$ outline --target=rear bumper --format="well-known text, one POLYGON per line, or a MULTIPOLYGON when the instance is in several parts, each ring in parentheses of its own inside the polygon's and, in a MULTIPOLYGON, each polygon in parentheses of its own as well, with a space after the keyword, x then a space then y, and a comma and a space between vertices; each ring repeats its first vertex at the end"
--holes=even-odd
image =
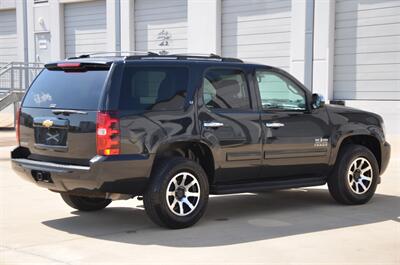
POLYGON ((143 194, 147 184, 151 169, 153 160, 153 156, 149 155, 133 155, 103 156, 96 156, 91 159, 89 166, 70 165, 48 162, 31 160, 21 155, 23 152, 19 146, 11 154, 11 161, 13 170, 26 180, 34 183, 42 187, 58 192, 68 192, 78 194, 83 194, 89 196, 103 196, 107 193, 116 193, 138 195, 143 194))

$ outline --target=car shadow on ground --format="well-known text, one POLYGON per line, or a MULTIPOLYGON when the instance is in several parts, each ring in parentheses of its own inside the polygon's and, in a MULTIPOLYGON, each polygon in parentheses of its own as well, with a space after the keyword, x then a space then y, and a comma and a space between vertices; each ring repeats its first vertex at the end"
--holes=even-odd
POLYGON ((256 194, 243 194, 224 196, 216 196, 211 198, 205 215, 198 224, 190 228, 179 230, 171 230, 160 228, 150 222, 142 208, 110 207, 102 211, 89 213, 74 211, 75 216, 42 222, 46 226, 70 233, 93 238, 140 245, 159 245, 175 247, 202 247, 228 245, 310 233, 381 222, 390 220, 399 222, 400 206, 400 197, 376 194, 374 198, 366 205, 352 206, 337 205, 330 196, 326 189, 298 189, 256 194))

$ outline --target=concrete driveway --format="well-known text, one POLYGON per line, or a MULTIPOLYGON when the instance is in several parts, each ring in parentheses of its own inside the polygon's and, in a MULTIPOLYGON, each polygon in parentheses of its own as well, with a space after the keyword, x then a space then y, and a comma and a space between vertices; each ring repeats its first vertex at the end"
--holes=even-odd
POLYGON ((42 189, 22 180, 11 171, 8 157, 11 147, 5 145, 12 140, 11 132, 0 132, 0 139, 11 138, 1 142, 0 153, 0 264, 8 264, 152 264, 255 264, 273 263, 286 264, 310 263, 319 264, 400 264, 400 166, 400 142, 393 136, 394 150, 389 168, 382 178, 382 184, 378 187, 377 194, 369 204, 360 206, 344 206, 336 204, 330 196, 325 186, 265 193, 261 194, 246 194, 212 197, 205 215, 199 223, 191 228, 180 230, 165 230, 151 223, 145 214, 141 200, 116 201, 103 211, 92 213, 82 213, 74 210, 65 205, 58 194, 42 189))

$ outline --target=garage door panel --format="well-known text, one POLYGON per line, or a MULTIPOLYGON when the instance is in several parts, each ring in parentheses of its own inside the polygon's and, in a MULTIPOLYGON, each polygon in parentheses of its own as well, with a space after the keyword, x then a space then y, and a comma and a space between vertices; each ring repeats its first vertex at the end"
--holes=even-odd
POLYGON ((399 42, 400 44, 400 36, 380 36, 382 37, 364 38, 357 39, 355 40, 354 38, 345 40, 341 39, 335 41, 335 48, 344 48, 349 47, 353 50, 357 50, 360 47, 366 47, 370 46, 374 47, 375 46, 379 46, 383 47, 387 45, 390 46, 394 44, 396 47, 399 42), (356 41, 358 45, 353 45, 355 44, 356 41))
POLYGON ((152 9, 154 10, 162 8, 167 8, 171 6, 177 7, 182 5, 185 1, 179 0, 170 0, 166 1, 162 0, 150 0, 152 1, 144 0, 136 0, 135 3, 135 10, 146 9, 152 9))
POLYGON ((342 81, 363 80, 396 80, 398 77, 398 72, 393 71, 391 72, 382 72, 362 73, 358 72, 354 73, 355 72, 343 73, 336 73, 335 76, 335 80, 338 81, 342 81))
POLYGON ((281 33, 290 32, 290 24, 288 25, 271 26, 259 27, 250 27, 244 28, 240 26, 239 26, 235 28, 229 28, 225 29, 222 36, 237 35, 245 35, 262 34, 266 34, 281 33))
POLYGON ((343 88, 341 89, 337 89, 336 92, 347 91, 354 91, 375 92, 373 91, 380 92, 392 92, 390 91, 400 92, 400 90, 398 86, 400 85, 400 80, 350 80, 352 81, 346 80, 342 80, 344 81, 335 81, 335 84, 343 88))
MULTIPOLYGON (((362 46, 357 44, 357 45, 356 49, 349 49, 349 46, 336 48, 335 54, 338 55, 352 55, 356 53, 360 54, 373 53, 377 53, 382 52, 382 44, 372 45, 366 45, 362 46)), ((396 52, 398 49, 398 43, 388 43, 390 44, 385 44, 386 50, 386 52, 396 52)))
POLYGON ((286 42, 288 43, 273 43, 267 44, 263 43, 262 45, 242 45, 244 46, 228 45, 224 46, 224 49, 226 53, 238 51, 242 53, 246 53, 251 52, 259 54, 259 53, 268 51, 272 54, 276 53, 281 54, 285 54, 285 53, 289 48, 290 50, 290 43, 286 42), (265 48, 268 47, 268 49, 265 48))
POLYGON ((289 28, 291 24, 290 22, 290 18, 286 18, 286 17, 282 18, 280 17, 275 19, 267 20, 257 20, 243 21, 239 24, 235 21, 230 21, 226 23, 223 23, 224 31, 225 32, 229 30, 240 28, 241 29, 251 29, 255 27, 257 28, 261 28, 268 31, 268 27, 272 27, 280 26, 284 27, 285 26, 289 26, 289 28))
POLYGON ((344 73, 348 74, 367 73, 383 73, 390 72, 399 73, 400 69, 400 64, 379 64, 377 65, 357 65, 357 67, 354 66, 356 65, 342 66, 335 66, 335 76, 338 74, 344 73))
POLYGON ((143 0, 136 0, 134 5, 135 31, 135 50, 152 51, 160 51, 165 50, 169 52, 186 52, 187 48, 187 2, 179 0, 175 1, 169 1, 155 0, 151 1, 143 0), (160 46, 162 40, 159 35, 163 31, 168 33, 167 37, 168 46, 160 46))
POLYGON ((355 34, 358 38, 372 37, 387 36, 399 35, 400 33, 400 27, 397 27, 398 24, 386 24, 384 25, 377 25, 365 27, 360 27, 340 28, 336 29, 335 34, 340 37, 336 38, 339 39, 345 39, 354 38, 355 34))
POLYGON ((371 53, 357 54, 350 55, 346 54, 342 55, 336 55, 335 58, 335 64, 338 65, 350 65, 355 64, 353 65, 378 64, 392 64, 399 63, 400 59, 400 52, 388 52, 384 51, 386 52, 375 53, 371 53))
POLYGON ((290 8, 289 6, 288 8, 282 9, 281 12, 270 13, 252 12, 245 12, 233 13, 229 13, 227 14, 223 13, 222 22, 223 24, 228 23, 242 22, 249 21, 260 21, 260 20, 264 21, 276 19, 289 18, 291 17, 290 8))
MULTIPOLYGON (((243 36, 245 37, 233 35, 235 36, 225 36, 223 37, 224 41, 224 44, 228 43, 231 45, 245 45, 258 44, 281 43, 285 43, 289 42, 290 35, 290 31, 285 33, 266 34, 254 35, 247 35, 243 36)), ((290 51, 287 52, 287 53, 288 57, 290 51)))
POLYGON ((16 10, 2 10, 0 13, 0 62, 6 63, 17 60, 17 39, 16 16, 16 10))
POLYGON ((350 12, 336 13, 336 21, 350 20, 359 19, 363 19, 376 18, 388 16, 394 16, 400 13, 400 6, 395 6, 397 7, 385 8, 377 9, 372 12, 366 12, 368 11, 363 12, 351 11, 350 12))
POLYGON ((378 17, 363 19, 359 19, 347 20, 337 21, 336 24, 336 28, 356 27, 371 26, 379 24, 386 24, 399 23, 400 21, 400 12, 399 14, 388 16, 382 17, 378 17))
POLYGON ((107 37, 106 14, 106 1, 102 0, 94 1, 64 4, 64 23, 65 45, 65 51, 66 57, 76 56, 82 54, 99 52, 100 51, 107 51, 107 37))
POLYGON ((351 91, 344 91, 339 93, 335 93, 334 96, 338 99, 348 99, 369 100, 378 100, 376 99, 383 100, 394 100, 398 98, 400 98, 400 92, 391 92, 393 91, 386 92, 382 92, 372 91, 374 92, 359 91, 355 92, 351 91))
POLYGON ((222 0, 222 55, 229 57, 237 57, 249 61, 277 66, 287 69, 289 68, 290 54, 291 8, 291 1, 280 1, 276 0, 266 1, 250 1, 222 0))
POLYGON ((400 5, 398 1, 336 1, 336 10, 335 46, 334 67, 334 99, 383 99, 400 100, 399 92, 400 88, 400 5))
POLYGON ((395 7, 400 5, 398 1, 387 1, 389 0, 383 1, 384 0, 378 1, 369 1, 349 0, 345 0, 343 1, 337 1, 336 10, 338 12, 348 12, 353 10, 357 7, 357 11, 362 12, 369 11, 373 11, 377 9, 384 8, 395 7))

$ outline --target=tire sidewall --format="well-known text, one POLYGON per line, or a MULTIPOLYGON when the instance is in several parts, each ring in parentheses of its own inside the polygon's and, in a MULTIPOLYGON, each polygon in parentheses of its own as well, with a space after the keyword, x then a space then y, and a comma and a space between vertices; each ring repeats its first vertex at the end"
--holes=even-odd
POLYGON ((154 203, 154 207, 161 221, 168 226, 175 228, 181 228, 189 226, 198 221, 203 214, 207 206, 209 193, 208 180, 204 170, 195 162, 184 159, 177 159, 163 170, 157 174, 155 181, 158 182, 152 192, 152 202, 154 203), (169 208, 166 198, 167 187, 173 177, 182 172, 187 172, 193 175, 198 181, 200 188, 200 197, 197 205, 193 212, 186 216, 179 216, 174 214, 169 208))
POLYGON ((378 182, 379 176, 379 167, 375 157, 370 150, 362 146, 354 146, 354 148, 347 149, 341 161, 341 164, 339 168, 339 184, 340 188, 344 193, 346 197, 349 201, 357 204, 360 203, 364 203, 370 200, 374 194, 376 190, 378 182), (351 165, 354 160, 361 157, 367 159, 370 164, 372 168, 373 176, 371 185, 366 193, 360 194, 355 193, 351 188, 348 182, 347 177, 348 171, 351 165))

